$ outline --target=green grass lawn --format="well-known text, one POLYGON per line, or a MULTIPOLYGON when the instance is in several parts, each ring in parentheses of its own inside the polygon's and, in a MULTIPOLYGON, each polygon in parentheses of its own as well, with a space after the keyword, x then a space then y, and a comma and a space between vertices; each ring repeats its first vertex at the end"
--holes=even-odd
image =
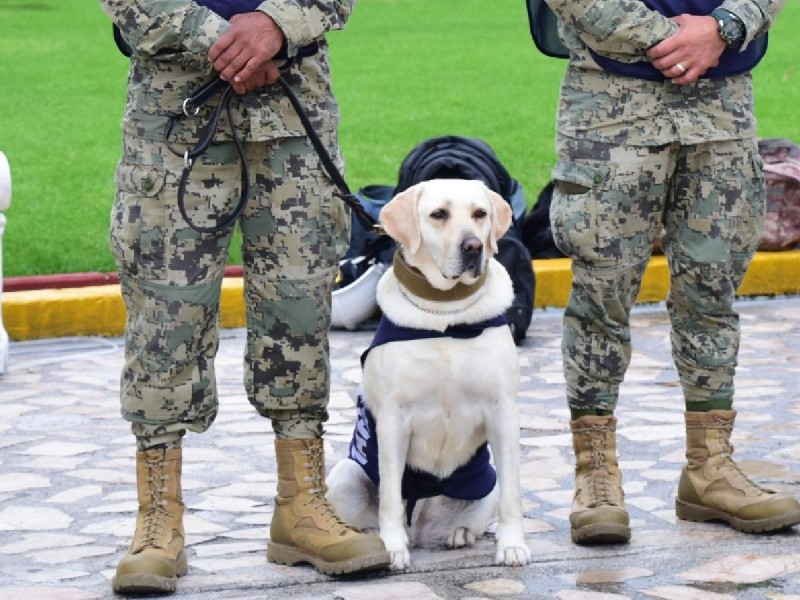
MULTIPOLYGON (((451 134, 479 137, 490 144, 513 176, 521 182, 531 203, 548 178, 554 159, 554 115, 564 62, 539 55, 529 37, 525 4, 522 0, 360 0, 345 31, 331 34, 335 88, 342 110, 341 143, 347 163, 346 179, 353 189, 372 183, 394 184, 400 162, 417 143, 431 136, 451 134)), ((116 52, 109 22, 96 1, 2 0, 0 7, 0 150, 8 156, 13 176, 13 198, 3 243, 3 264, 5 276, 115 270, 107 242, 109 211, 114 195, 113 177, 120 150, 120 119, 124 101, 127 60, 116 52)), ((800 101, 800 78, 794 32, 800 27, 800 4, 789 2, 772 33, 769 54, 755 72, 760 136, 800 139, 800 120, 795 117, 800 101)), ((239 249, 233 248, 232 261, 239 262, 239 249)))

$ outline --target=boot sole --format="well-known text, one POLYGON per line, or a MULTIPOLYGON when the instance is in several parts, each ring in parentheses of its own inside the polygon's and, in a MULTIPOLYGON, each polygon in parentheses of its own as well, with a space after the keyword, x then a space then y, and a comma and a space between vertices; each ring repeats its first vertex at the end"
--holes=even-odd
POLYGON ((267 550, 267 558, 270 563, 292 566, 301 563, 309 563, 320 573, 328 575, 345 575, 359 573, 366 573, 383 569, 390 565, 390 556, 388 552, 379 552, 355 557, 345 561, 328 562, 294 547, 269 542, 267 550))
POLYGON ((736 530, 747 533, 762 533, 774 531, 800 524, 800 511, 795 511, 779 516, 756 520, 749 520, 741 519, 723 511, 707 507, 689 503, 676 499, 676 514, 679 519, 695 522, 722 521, 726 523, 736 530))
POLYGON ((176 589, 177 578, 186 575, 188 571, 188 561, 184 552, 181 552, 176 560, 174 577, 166 577, 149 573, 136 573, 121 575, 115 575, 112 579, 112 589, 117 593, 144 594, 165 593, 174 593, 176 589))
POLYGON ((571 538, 574 543, 580 545, 611 544, 621 544, 630 542, 631 532, 630 527, 618 524, 600 523, 583 526, 577 529, 571 529, 571 538))

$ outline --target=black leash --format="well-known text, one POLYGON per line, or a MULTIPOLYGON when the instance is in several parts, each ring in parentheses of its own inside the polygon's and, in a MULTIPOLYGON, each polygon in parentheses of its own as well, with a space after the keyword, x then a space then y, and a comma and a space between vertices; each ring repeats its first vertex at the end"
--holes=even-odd
POLYGON ((217 78, 206 83, 191 96, 184 101, 180 110, 170 114, 165 128, 164 139, 167 147, 175 154, 184 158, 184 164, 177 192, 177 202, 180 213, 191 228, 202 233, 216 233, 233 225, 244 209, 249 195, 249 171, 244 150, 233 123, 231 103, 234 90, 227 82, 217 78), (215 226, 203 227, 195 224, 190 218, 185 207, 185 191, 196 158, 206 152, 216 133, 223 110, 227 113, 233 139, 240 159, 241 179, 241 189, 239 201, 233 211, 215 226), (206 124, 201 131, 196 146, 182 152, 171 145, 169 139, 175 124, 183 118, 195 116, 199 111, 199 107, 217 94, 221 95, 206 124))
MULTIPOLYGON (((234 93, 232 85, 216 76, 215 78, 207 82, 183 102, 180 110, 169 114, 164 133, 165 142, 170 151, 184 159, 184 164, 178 188, 177 200, 180 213, 192 229, 202 233, 215 233, 232 226, 244 210, 249 194, 249 172, 243 146, 234 126, 231 104, 234 93), (208 227, 202 227, 193 223, 186 211, 184 198, 187 184, 196 158, 202 155, 208 148, 212 142, 218 127, 220 116, 224 110, 227 114, 233 140, 237 149, 241 165, 241 193, 236 207, 216 225, 208 227), (182 151, 172 146, 169 139, 175 125, 178 121, 195 116, 202 105, 219 93, 220 97, 207 122, 201 131, 196 146, 182 151)), ((338 196, 349 206, 361 225, 366 231, 374 231, 382 236, 386 235, 380 223, 370 215, 351 191, 312 125, 308 116, 296 95, 284 78, 280 76, 277 82, 284 91, 297 114, 324 168, 338 189, 338 196)))

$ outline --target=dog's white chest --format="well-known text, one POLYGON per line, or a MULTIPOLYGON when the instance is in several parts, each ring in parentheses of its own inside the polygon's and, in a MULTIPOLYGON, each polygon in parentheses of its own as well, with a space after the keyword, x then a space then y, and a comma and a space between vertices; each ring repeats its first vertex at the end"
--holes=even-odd
POLYGON ((410 435, 407 463, 415 467, 439 475, 446 475, 471 458, 476 450, 487 438, 486 427, 492 420, 500 403, 515 401, 518 378, 517 353, 508 329, 504 326, 489 328, 476 337, 468 339, 440 338, 389 343, 372 349, 365 364, 363 382, 365 403, 378 422, 390 427, 400 427, 410 435))

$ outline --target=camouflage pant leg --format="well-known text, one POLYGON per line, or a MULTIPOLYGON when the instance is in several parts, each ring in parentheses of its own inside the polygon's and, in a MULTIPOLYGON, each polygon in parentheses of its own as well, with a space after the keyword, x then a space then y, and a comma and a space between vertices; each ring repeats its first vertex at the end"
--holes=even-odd
POLYGON ((616 407, 620 386, 631 358, 630 311, 636 299, 654 240, 659 233, 672 159, 672 147, 629 147, 562 137, 559 141, 559 161, 552 175, 557 183, 551 206, 551 220, 555 242, 562 251, 573 259, 573 285, 563 321, 562 351, 568 403, 571 408, 612 410, 616 407))
MULTIPOLYGON (((218 314, 221 283, 231 232, 200 234, 191 229, 179 213, 176 202, 177 177, 184 163, 159 144, 126 138, 125 156, 116 174, 119 191, 112 216, 111 243, 118 262, 127 309, 126 356, 121 392, 123 417, 133 422, 136 436, 156 438, 174 432, 206 430, 216 416, 217 402, 213 361, 218 345, 218 314)), ((340 256, 346 251, 349 220, 341 200, 333 197, 334 186, 325 175, 312 148, 301 138, 273 142, 245 144, 251 172, 251 196, 240 222, 243 234, 248 320, 248 344, 245 381, 251 401, 261 414, 273 418, 275 423, 308 424, 307 429, 319 431, 326 416, 329 380, 327 332, 330 320, 330 292, 340 256)), ((234 207, 240 192, 239 161, 232 143, 214 145, 195 165, 186 191, 186 210, 194 223, 208 227, 224 217, 234 207)))
MULTIPOLYGON (((318 156, 305 138, 291 138, 264 148, 262 153, 251 156, 257 171, 255 197, 263 200, 250 203, 241 221, 245 270, 245 293, 247 313, 247 347, 245 361, 245 384, 249 400, 261 415, 271 418, 276 435, 283 437, 306 437, 310 433, 320 436, 327 413, 330 379, 328 335, 332 287, 340 259, 346 251, 349 238, 349 215, 343 201, 334 195, 335 187, 323 170, 318 156)), ((327 146, 335 149, 334 139, 329 138, 327 146)))
POLYGON ((672 325, 671 337, 673 357, 681 380, 687 406, 692 402, 714 400, 732 401, 734 386, 734 375, 739 345, 739 321, 732 303, 762 234, 765 195, 761 163, 755 139, 708 143, 682 148, 677 163, 672 191, 665 215, 665 233, 662 244, 670 265, 671 283, 667 303, 672 325))
MULTIPOLYGON (((178 210, 175 191, 184 162, 159 143, 126 135, 123 157, 116 171, 117 194, 111 217, 110 240, 120 273, 122 293, 127 309, 125 362, 121 379, 122 416, 133 423, 133 432, 140 438, 164 439, 181 435, 185 430, 204 431, 215 418, 217 407, 214 360, 218 345, 218 313, 221 285, 231 234, 230 230, 215 234, 201 234, 190 228, 178 210)), ((235 205, 240 186, 238 158, 230 143, 212 147, 194 167, 185 196, 187 210, 201 226, 213 224, 212 215, 235 205)))
POLYGON ((656 234, 664 227, 663 247, 670 263, 671 287, 668 304, 672 322, 673 353, 687 402, 731 398, 738 341, 738 320, 731 303, 760 237, 764 201, 760 162, 753 142, 726 142, 687 147, 628 148, 561 138, 560 159, 554 175, 560 186, 554 195, 551 215, 556 243, 573 261, 573 290, 565 313, 562 345, 568 401, 572 408, 614 409, 631 353, 629 318, 656 234))

